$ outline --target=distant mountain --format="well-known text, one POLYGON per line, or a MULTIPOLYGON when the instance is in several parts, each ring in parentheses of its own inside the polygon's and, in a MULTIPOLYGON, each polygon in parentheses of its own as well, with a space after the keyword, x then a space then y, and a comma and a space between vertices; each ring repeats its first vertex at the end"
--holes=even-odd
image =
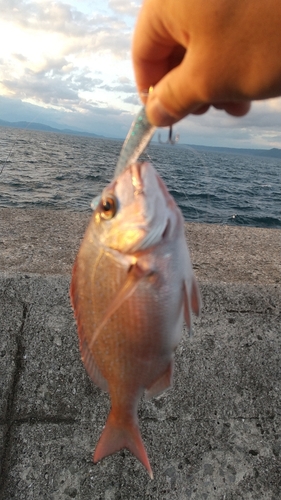
POLYGON ((182 146, 187 146, 196 150, 199 151, 213 152, 240 155, 252 155, 257 156, 268 157, 281 158, 281 149, 277 148, 273 148, 268 150, 262 149, 231 148, 225 147, 216 147, 196 145, 179 145, 182 146))
MULTIPOLYGON (((281 158, 281 149, 277 148, 273 148, 268 150, 262 149, 252 149, 221 147, 217 147, 197 145, 192 145, 177 143, 176 147, 190 147, 197 151, 205 152, 212 152, 228 154, 251 155, 265 157, 281 158)), ((34 130, 57 133, 89 137, 104 138, 104 136, 98 135, 93 133, 89 133, 84 131, 67 128, 63 129, 53 127, 40 123, 23 121, 15 122, 0 120, 0 126, 25 129, 30 130, 34 130)), ((154 139, 152 143, 153 144, 157 143, 154 139)), ((165 143, 161 146, 165 147, 165 143)))
POLYGON ((83 136, 90 137, 94 137, 101 138, 104 136, 97 135, 93 133, 83 132, 85 131, 79 131, 72 129, 60 129, 49 126, 41 123, 21 121, 17 122, 12 122, 0 120, 0 126, 2 126, 14 128, 18 128, 30 130, 36 130, 48 132, 67 134, 83 136))

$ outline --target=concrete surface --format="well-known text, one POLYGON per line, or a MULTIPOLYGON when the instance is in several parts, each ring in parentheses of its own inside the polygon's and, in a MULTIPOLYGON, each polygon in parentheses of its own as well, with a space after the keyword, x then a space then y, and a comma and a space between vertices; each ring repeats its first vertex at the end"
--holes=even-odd
POLYGON ((204 306, 201 318, 195 321, 193 338, 189 339, 186 332, 177 351, 174 388, 149 402, 142 401, 139 409, 140 427, 156 479, 151 481, 141 465, 126 449, 94 466, 91 456, 109 411, 109 397, 95 387, 87 377, 80 358, 75 325, 68 297, 71 266, 86 224, 87 215, 56 212, 11 210, 1 209, 0 214, 0 425, 0 500, 121 499, 157 499, 281 500, 281 345, 280 278, 281 244, 279 231, 200 225, 187 225, 193 260, 200 280, 204 306))
MULTIPOLYGON (((89 220, 91 213, 80 213, 65 211, 44 210, 10 209, 0 208, 0 269, 20 273, 37 273, 41 275, 60 274, 70 275, 72 266, 81 240, 89 220)), ((281 231, 269 229, 187 223, 186 227, 188 241, 192 256, 193 265, 199 280, 203 281, 235 283, 280 283, 281 271, 281 231)))

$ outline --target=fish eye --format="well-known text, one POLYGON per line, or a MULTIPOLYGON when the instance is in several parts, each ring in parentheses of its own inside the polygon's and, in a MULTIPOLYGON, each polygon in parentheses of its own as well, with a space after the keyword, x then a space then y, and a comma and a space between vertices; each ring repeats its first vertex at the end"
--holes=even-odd
POLYGON ((101 199, 100 206, 100 213, 101 217, 105 220, 109 220, 113 218, 115 215, 117 211, 118 205, 117 200, 113 195, 109 195, 106 197, 101 199))

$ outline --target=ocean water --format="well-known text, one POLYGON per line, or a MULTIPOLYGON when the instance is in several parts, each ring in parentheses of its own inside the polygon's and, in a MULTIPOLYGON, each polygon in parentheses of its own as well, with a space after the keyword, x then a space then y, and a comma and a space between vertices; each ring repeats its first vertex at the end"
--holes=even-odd
MULTIPOLYGON (((141 158, 151 161, 162 177, 183 213, 185 220, 202 223, 210 223, 275 228, 281 228, 281 161, 273 158, 202 152, 196 152, 187 146, 179 145, 171 146, 151 143, 141 158)), ((101 139, 0 127, 0 207, 30 208, 77 211, 90 211, 90 202, 112 178, 122 142, 108 139, 101 139)))

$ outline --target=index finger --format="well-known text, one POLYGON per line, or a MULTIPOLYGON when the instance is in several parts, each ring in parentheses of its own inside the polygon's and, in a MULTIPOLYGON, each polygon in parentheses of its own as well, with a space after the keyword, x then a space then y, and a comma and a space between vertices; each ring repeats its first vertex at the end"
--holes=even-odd
POLYGON ((140 93, 146 90, 151 86, 155 86, 169 71, 181 63, 185 54, 186 49, 173 38, 164 25, 162 19, 152 6, 150 2, 145 2, 140 12, 134 33, 132 49, 132 57, 137 87, 140 93), (150 8, 149 16, 147 11, 150 8))

